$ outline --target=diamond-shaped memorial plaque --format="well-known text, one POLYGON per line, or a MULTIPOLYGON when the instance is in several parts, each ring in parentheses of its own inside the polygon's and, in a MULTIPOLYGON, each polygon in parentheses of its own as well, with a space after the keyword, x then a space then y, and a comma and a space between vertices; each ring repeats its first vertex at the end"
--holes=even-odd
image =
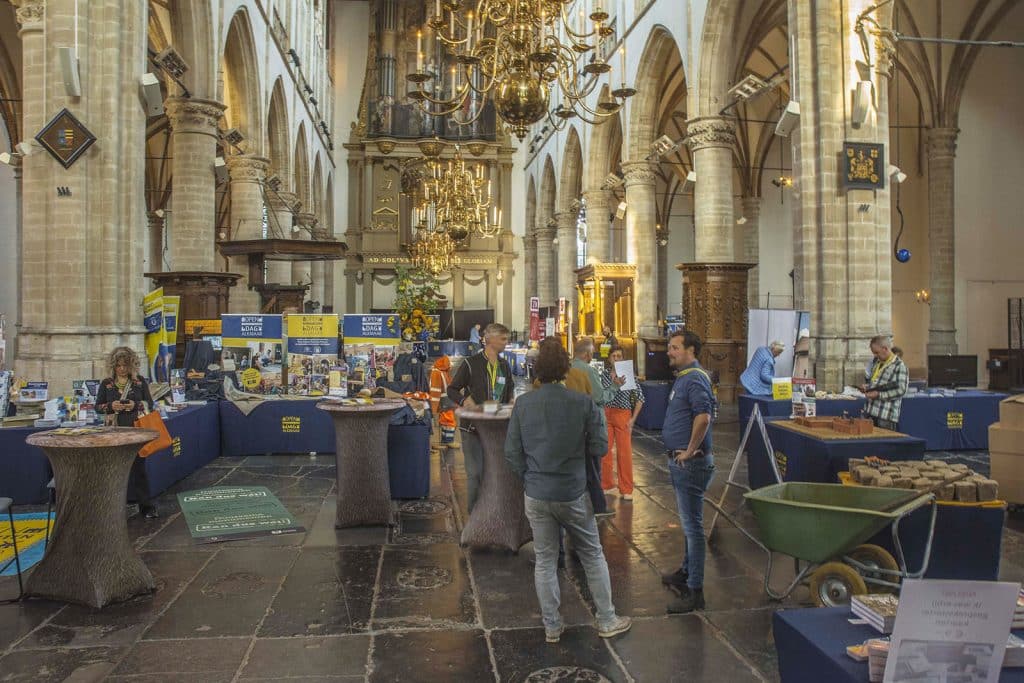
POLYGON ((60 112, 37 134, 36 139, 49 153, 67 169, 96 141, 96 137, 66 108, 60 112))

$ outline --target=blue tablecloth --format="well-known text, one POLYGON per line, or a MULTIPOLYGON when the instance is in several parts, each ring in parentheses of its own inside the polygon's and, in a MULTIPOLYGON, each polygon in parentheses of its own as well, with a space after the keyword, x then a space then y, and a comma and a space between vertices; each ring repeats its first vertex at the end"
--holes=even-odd
MULTIPOLYGON (((925 443, 923 439, 907 436, 864 439, 820 439, 782 427, 777 422, 786 418, 769 418, 766 424, 768 436, 771 441, 775 457, 784 481, 800 481, 830 483, 838 483, 838 472, 846 470, 848 461, 852 457, 876 456, 889 460, 923 460, 925 443)), ((752 488, 760 488, 775 482, 763 443, 758 433, 752 432, 747 446, 749 483, 752 488)))
POLYGON ((0 429, 0 497, 10 497, 16 504, 32 504, 45 503, 47 499, 47 491, 46 486, 52 476, 52 471, 48 460, 42 450, 24 443, 27 436, 39 430, 34 428, 11 428, 0 429))
MULTIPOLYGON (((1008 395, 983 391, 961 390, 949 397, 924 394, 909 395, 902 400, 899 432, 925 439, 925 450, 984 450, 988 448, 988 427, 999 420, 999 402, 1008 395)), ((762 416, 790 416, 792 402, 785 400, 774 400, 769 396, 740 395, 739 400, 740 425, 745 427, 755 404, 759 406, 762 416)), ((859 415, 864 403, 863 399, 837 400, 820 400, 816 403, 818 416, 838 416, 847 411, 851 416, 859 415)))
POLYGON ((527 374, 526 361, 527 349, 507 349, 501 354, 509 363, 514 376, 524 376, 527 374))
POLYGON ((435 358, 445 355, 450 357, 455 355, 466 356, 478 350, 479 346, 475 344, 471 346, 469 341, 440 340, 442 341, 431 341, 427 343, 428 357, 435 358))
MULTIPOLYGON (((167 417, 166 425, 174 443, 171 448, 155 453, 145 460, 150 486, 150 495, 156 496, 181 479, 187 476, 220 454, 220 425, 217 405, 212 403, 204 406, 188 407, 167 417)), ((24 443, 28 435, 41 430, 33 428, 0 428, 0 496, 10 497, 18 504, 45 504, 48 498, 46 486, 53 475, 48 460, 42 450, 24 443)))
POLYGON ((221 426, 221 455, 226 456, 266 455, 276 453, 335 453, 334 428, 330 414, 315 407, 319 399, 303 400, 267 400, 256 407, 246 416, 231 401, 221 401, 219 405, 221 426))
POLYGON ((145 461, 151 497, 158 495, 172 485, 200 468, 220 455, 220 422, 218 405, 215 401, 202 406, 189 406, 180 411, 169 414, 165 422, 172 440, 172 446, 149 456, 145 461))
MULTIPOLYGON (((868 661, 858 662, 847 656, 845 649, 848 645, 854 645, 880 635, 872 626, 851 624, 847 621, 852 616, 848 607, 812 609, 793 609, 774 613, 772 627, 778 658, 779 675, 782 683, 865 683, 869 678, 868 661)), ((1024 683, 1024 668, 1002 669, 999 681, 1003 683, 1024 683)), ((1024 631, 1014 631, 1020 637, 1024 631)))
POLYGON ((644 395, 644 405, 636 421, 636 426, 644 429, 661 430, 663 426, 672 383, 668 381, 644 381, 639 383, 644 395))

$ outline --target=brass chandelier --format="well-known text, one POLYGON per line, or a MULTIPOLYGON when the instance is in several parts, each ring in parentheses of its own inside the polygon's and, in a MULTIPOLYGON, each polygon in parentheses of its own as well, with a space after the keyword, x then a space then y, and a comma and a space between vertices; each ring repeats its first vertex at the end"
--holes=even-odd
POLYGON ((428 272, 435 276, 450 270, 452 255, 455 249, 455 244, 446 233, 427 229, 423 226, 417 226, 416 234, 412 243, 407 246, 412 264, 415 268, 428 272))
MULTIPOLYGON (((552 113, 563 122, 577 116, 591 125, 618 112, 636 90, 623 83, 593 108, 584 101, 598 88, 600 77, 613 69, 595 48, 615 31, 606 24, 609 15, 599 7, 589 15, 590 31, 582 11, 577 19, 568 17, 565 8, 574 0, 434 0, 434 13, 427 23, 443 50, 456 59, 450 74, 425 71, 421 32, 417 37, 417 70, 406 78, 417 87, 407 94, 429 115, 448 116, 458 125, 471 125, 482 115, 486 98, 491 97, 498 115, 522 142, 530 126, 546 116, 554 83, 563 100, 552 113)), ((623 80, 625 76, 625 49, 620 50, 623 80)))
POLYGON ((418 209, 414 215, 417 225, 425 225, 430 231, 446 233, 455 244, 463 244, 472 233, 487 238, 496 236, 501 228, 501 211, 492 201, 490 180, 483 177, 483 167, 477 164, 474 170, 462 156, 460 147, 456 146, 453 158, 446 161, 435 159, 427 160, 428 176, 423 178, 420 189, 421 195, 418 209))

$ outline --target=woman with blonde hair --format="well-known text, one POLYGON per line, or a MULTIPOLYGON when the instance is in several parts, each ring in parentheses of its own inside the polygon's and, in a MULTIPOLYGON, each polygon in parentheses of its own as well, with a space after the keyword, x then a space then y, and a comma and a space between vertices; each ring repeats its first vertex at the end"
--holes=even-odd
MULTIPOLYGON (((108 359, 108 368, 109 376, 100 383, 96 406, 96 413, 106 415, 106 424, 123 427, 132 427, 140 415, 152 409, 153 403, 147 381, 139 375, 140 361, 138 354, 130 348, 122 346, 114 349, 108 359)), ((129 488, 139 506, 140 513, 149 518, 159 517, 158 509, 149 496, 149 485, 144 459, 137 457, 132 467, 129 488)))

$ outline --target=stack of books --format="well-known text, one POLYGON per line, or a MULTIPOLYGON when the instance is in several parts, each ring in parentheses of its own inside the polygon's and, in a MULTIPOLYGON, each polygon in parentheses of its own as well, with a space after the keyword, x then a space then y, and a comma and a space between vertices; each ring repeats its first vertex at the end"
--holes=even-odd
POLYGON ((891 633, 894 625, 898 604, 898 596, 886 593, 882 594, 854 595, 851 599, 851 613, 863 619, 881 633, 886 634, 891 633))
POLYGON ((1024 629, 1024 587, 1022 587, 1018 594, 1014 613, 1011 625, 1011 629, 1024 629))

